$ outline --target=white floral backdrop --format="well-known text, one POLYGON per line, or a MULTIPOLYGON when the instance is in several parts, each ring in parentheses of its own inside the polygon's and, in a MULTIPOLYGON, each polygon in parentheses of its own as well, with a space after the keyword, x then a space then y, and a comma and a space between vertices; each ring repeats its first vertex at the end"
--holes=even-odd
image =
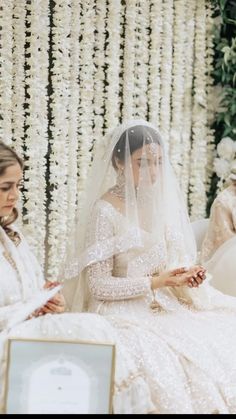
POLYGON ((134 117, 146 118, 158 126, 168 146, 171 160, 181 185, 192 219, 205 216, 206 206, 206 195, 213 169, 214 139, 209 126, 213 116, 214 91, 210 75, 213 60, 212 25, 212 2, 207 0, 7 0, 1 3, 0 18, 0 52, 1 62, 0 109, 0 138, 14 147, 25 158, 25 186, 21 206, 21 221, 38 258, 50 277, 56 278, 58 271, 58 263, 63 256, 70 226, 74 216, 77 202, 82 205, 86 193, 85 186, 93 151, 102 140, 104 133, 123 119, 134 117))

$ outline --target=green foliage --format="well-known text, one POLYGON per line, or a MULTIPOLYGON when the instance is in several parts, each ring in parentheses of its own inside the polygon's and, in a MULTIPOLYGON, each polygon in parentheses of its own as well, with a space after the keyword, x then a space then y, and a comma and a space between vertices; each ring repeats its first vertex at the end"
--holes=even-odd
MULTIPOLYGON (((216 21, 220 21, 220 24, 216 24, 214 30, 214 47, 215 51, 214 60, 214 70, 213 72, 214 84, 222 87, 222 98, 220 103, 220 107, 213 125, 213 129, 215 130, 215 141, 216 146, 222 138, 228 136, 236 141, 236 0, 213 0, 214 6, 214 10, 216 21)), ((214 173, 212 180, 210 191, 208 198, 208 215, 212 203, 215 197, 218 178, 214 173)))

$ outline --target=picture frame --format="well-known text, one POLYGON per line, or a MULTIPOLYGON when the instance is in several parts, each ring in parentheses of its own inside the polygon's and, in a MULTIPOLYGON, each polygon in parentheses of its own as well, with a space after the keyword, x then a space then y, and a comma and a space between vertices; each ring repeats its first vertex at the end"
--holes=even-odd
POLYGON ((82 413, 107 414, 112 413, 112 399, 114 383, 115 365, 115 345, 110 343, 100 343, 80 341, 73 341, 9 338, 7 344, 7 361, 5 391, 5 414, 12 414, 64 414, 82 413))

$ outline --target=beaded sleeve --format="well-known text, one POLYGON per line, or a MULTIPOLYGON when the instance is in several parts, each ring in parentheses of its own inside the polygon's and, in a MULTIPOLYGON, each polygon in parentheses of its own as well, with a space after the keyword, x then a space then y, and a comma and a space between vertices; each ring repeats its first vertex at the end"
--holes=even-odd
MULTIPOLYGON (((135 298, 147 295, 150 293, 150 278, 146 277, 121 277, 113 276, 113 257, 95 263, 87 268, 88 280, 89 289, 94 298, 100 300, 110 300, 110 301, 135 298)), ((102 241, 109 240, 114 234, 114 218, 112 212, 112 208, 108 208, 101 205, 97 207, 93 213, 87 237, 87 243, 90 244, 98 241, 102 243, 102 241)))

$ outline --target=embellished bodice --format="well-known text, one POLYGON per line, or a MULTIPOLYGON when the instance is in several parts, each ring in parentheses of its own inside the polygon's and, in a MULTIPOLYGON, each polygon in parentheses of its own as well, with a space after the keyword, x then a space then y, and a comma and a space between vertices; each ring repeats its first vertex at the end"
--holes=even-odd
POLYGON ((89 287, 90 301, 94 310, 94 302, 101 304, 101 302, 113 302, 118 301, 123 304, 131 300, 145 301, 145 307, 147 301, 151 302, 152 294, 150 286, 150 274, 155 271, 159 271, 165 269, 167 258, 167 252, 172 253, 174 259, 173 250, 175 248, 176 258, 176 266, 178 266, 178 241, 173 234, 172 248, 168 249, 166 244, 160 242, 155 243, 149 233, 141 230, 141 238, 131 226, 127 225, 125 217, 109 203, 103 200, 99 200, 95 205, 90 222, 90 227, 87 234, 87 246, 93 246, 97 243, 99 256, 97 254, 98 261, 91 264, 86 271, 86 280, 89 287))

